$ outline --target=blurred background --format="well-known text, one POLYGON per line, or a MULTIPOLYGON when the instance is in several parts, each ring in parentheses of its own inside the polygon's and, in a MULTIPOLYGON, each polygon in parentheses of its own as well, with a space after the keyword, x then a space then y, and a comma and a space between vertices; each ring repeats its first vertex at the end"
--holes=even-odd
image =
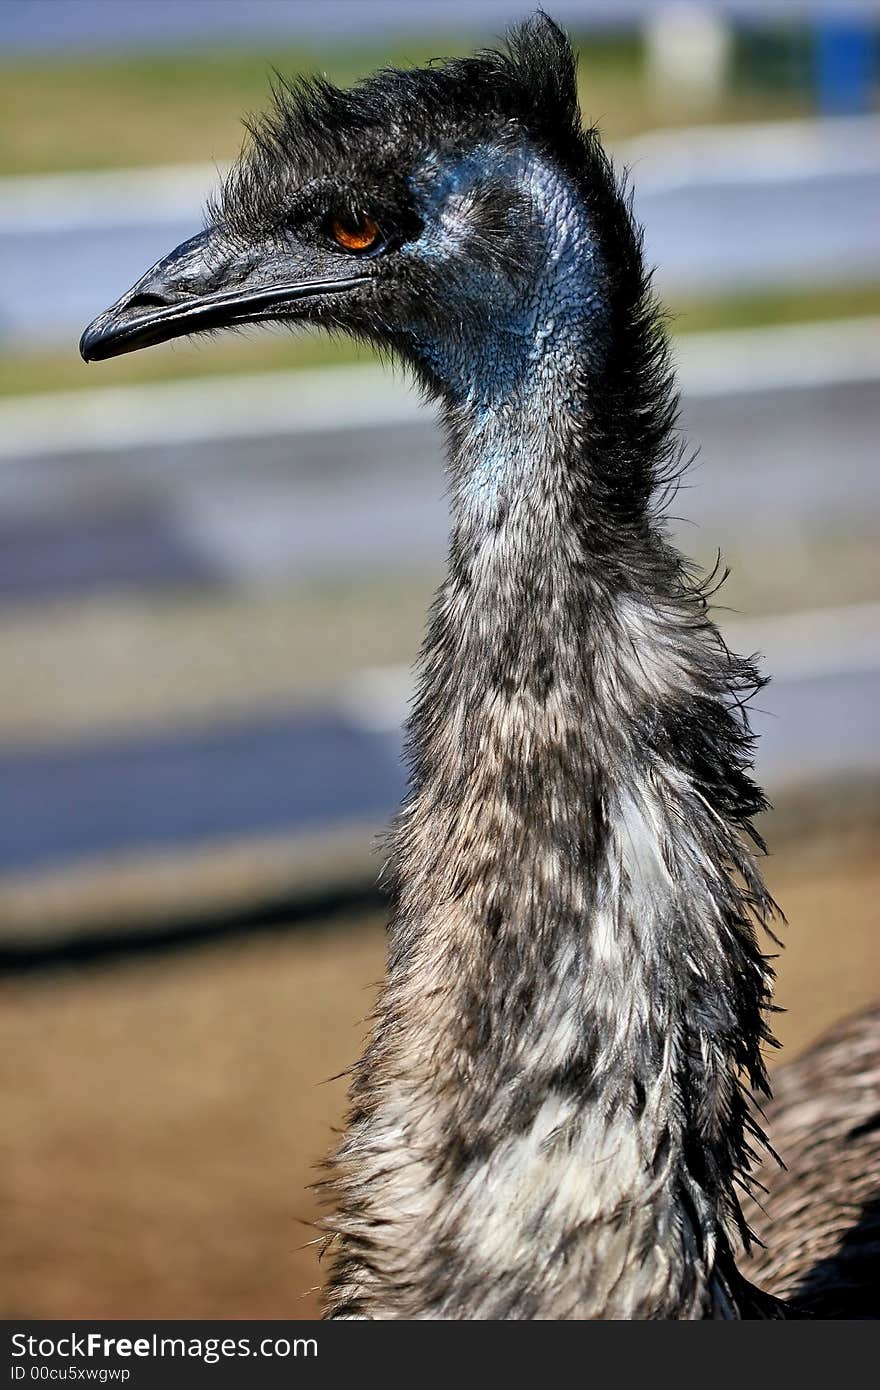
MULTIPOLYGON (((0 1309, 5 1317, 301 1317, 315 1313, 312 1179, 342 1115, 344 1082, 327 1082, 355 1058, 384 958, 375 840, 401 796, 400 727, 425 609, 442 570, 446 518, 440 440, 404 382, 349 347, 277 332, 176 345, 86 368, 76 353, 81 328, 168 249, 200 227, 202 201, 240 145, 240 116, 265 104, 271 66, 349 81, 382 62, 417 63, 495 39, 528 5, 471 1, 4 0, 0 13, 5 120, 0 125, 0 778, 0 1058, 5 1126, 0 1143, 0 1309)), ((579 46, 582 108, 632 175, 659 291, 669 309, 684 397, 683 428, 701 453, 675 506, 679 544, 710 568, 719 550, 733 572, 717 599, 730 644, 762 652, 775 681, 757 700, 758 772, 776 805, 762 827, 772 847, 768 880, 790 918, 779 970, 780 1035, 791 1055, 837 1017, 879 992, 877 827, 880 822, 880 478, 876 438, 880 412, 880 7, 845 3, 600 3, 545 0, 579 46)))

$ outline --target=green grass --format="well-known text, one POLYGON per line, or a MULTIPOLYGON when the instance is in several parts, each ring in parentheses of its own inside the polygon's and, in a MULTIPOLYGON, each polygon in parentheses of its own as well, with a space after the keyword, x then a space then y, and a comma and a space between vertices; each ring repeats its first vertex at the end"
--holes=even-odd
MULTIPOLYGON (((218 48, 195 52, 139 53, 69 60, 39 59, 0 68, 6 116, 0 127, 0 173, 20 173, 230 159, 240 146, 242 114, 265 106, 272 66, 283 72, 323 71, 336 81, 349 82, 383 60, 378 50, 357 52, 289 50, 241 51, 218 48)), ((383 58, 405 60, 405 54, 390 52, 383 58)), ((411 57, 418 62, 428 55, 414 50, 411 57)))
MULTIPOLYGON (((192 342, 182 341, 86 367, 79 358, 74 342, 67 350, 0 355, 0 396, 202 377, 243 372, 285 370, 369 360, 370 351, 346 340, 330 340, 322 335, 292 334, 282 331, 251 330, 246 333, 192 342)), ((674 334, 681 334, 880 314, 880 284, 809 292, 793 291, 681 301, 670 306, 670 327, 674 334)))
MULTIPOLYGON (((234 50, 223 48, 68 59, 36 59, 0 65, 4 113, 0 128, 0 175, 231 159, 240 147, 242 115, 265 107, 272 66, 284 73, 323 71, 336 82, 349 83, 384 63, 419 64, 438 54, 455 56, 470 45, 447 36, 347 49, 337 47, 234 50)), ((693 120, 731 120, 796 115, 806 110, 804 98, 791 91, 732 89, 716 100, 694 106, 682 94, 655 91, 644 79, 640 46, 633 38, 594 38, 580 45, 581 96, 585 117, 598 123, 612 141, 658 125, 693 120)))
POLYGON ((880 315, 880 285, 854 285, 812 290, 791 289, 682 300, 670 306, 670 328, 675 333, 709 332, 843 318, 880 315))
POLYGON ((275 370, 289 370, 370 360, 369 350, 346 340, 332 340, 321 334, 298 334, 262 329, 193 341, 181 341, 88 366, 81 361, 75 342, 67 349, 0 355, 0 397, 44 391, 82 389, 275 370))

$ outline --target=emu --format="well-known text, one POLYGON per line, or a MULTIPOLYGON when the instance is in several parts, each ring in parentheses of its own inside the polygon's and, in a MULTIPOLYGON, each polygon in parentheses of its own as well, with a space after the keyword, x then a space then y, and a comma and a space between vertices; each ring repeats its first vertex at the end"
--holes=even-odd
POLYGON ((347 1130, 330 1170, 328 1316, 339 1318, 763 1318, 863 1307, 878 1254, 876 1016, 856 1025, 858 1075, 835 1110, 836 1061, 810 1074, 785 1092, 781 1131, 808 1097, 815 1107, 795 1158, 805 1200, 783 1207, 764 1266, 754 1253, 741 1198, 764 1135, 749 1093, 769 1095, 763 1058, 773 973, 758 940, 778 915, 756 864, 762 844, 752 820, 767 804, 750 776, 753 748, 744 702, 761 683, 754 665, 728 651, 709 615, 708 593, 667 539, 661 506, 681 467, 673 377, 630 206, 593 129, 581 128, 573 54, 562 32, 541 14, 512 35, 506 50, 409 71, 385 70, 345 92, 320 79, 283 85, 209 212, 207 229, 172 252, 85 330, 80 351, 91 361, 197 332, 270 320, 312 324, 365 339, 406 363, 439 409, 449 442, 452 528, 448 573, 431 611, 408 734, 411 788, 390 840, 388 877, 393 896, 387 974, 368 1047, 354 1070, 347 1130), (850 1197, 830 1203, 838 1163, 864 1166, 859 1276, 830 1271, 858 1214, 850 1197), (739 1266, 769 1277, 764 1292, 739 1266), (824 1134, 826 1101, 836 1127, 824 1134))

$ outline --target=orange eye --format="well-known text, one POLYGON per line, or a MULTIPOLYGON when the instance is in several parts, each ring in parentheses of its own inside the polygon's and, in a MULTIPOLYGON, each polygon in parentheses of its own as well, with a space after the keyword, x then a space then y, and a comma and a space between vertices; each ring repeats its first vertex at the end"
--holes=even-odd
POLYGON ((332 237, 341 247, 351 251, 363 251, 371 249, 378 242, 380 234, 376 222, 365 213, 361 213, 357 218, 353 219, 337 216, 331 218, 329 227, 332 237))

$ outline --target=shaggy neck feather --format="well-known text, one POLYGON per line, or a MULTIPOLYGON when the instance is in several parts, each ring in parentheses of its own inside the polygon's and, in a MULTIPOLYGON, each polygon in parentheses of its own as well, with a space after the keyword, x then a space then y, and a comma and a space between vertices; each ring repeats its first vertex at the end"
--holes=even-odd
POLYGON ((395 896, 388 975, 371 1044, 355 1075, 352 1123, 338 1159, 337 1260, 329 1298, 335 1315, 385 1317, 623 1317, 737 1315, 737 1283, 727 1232, 738 1211, 733 1182, 747 1163, 746 1121, 738 1070, 763 1080, 758 1050, 768 979, 750 924, 770 906, 737 830, 761 803, 744 773, 749 737, 729 707, 753 673, 726 651, 667 545, 641 509, 611 551, 597 520, 591 392, 601 390, 601 368, 590 358, 597 325, 591 297, 562 314, 557 256, 532 301, 544 306, 507 394, 489 401, 479 385, 448 390, 445 409, 452 444, 453 526, 448 577, 435 602, 419 669, 419 695, 409 734, 414 786, 392 843, 395 896))

